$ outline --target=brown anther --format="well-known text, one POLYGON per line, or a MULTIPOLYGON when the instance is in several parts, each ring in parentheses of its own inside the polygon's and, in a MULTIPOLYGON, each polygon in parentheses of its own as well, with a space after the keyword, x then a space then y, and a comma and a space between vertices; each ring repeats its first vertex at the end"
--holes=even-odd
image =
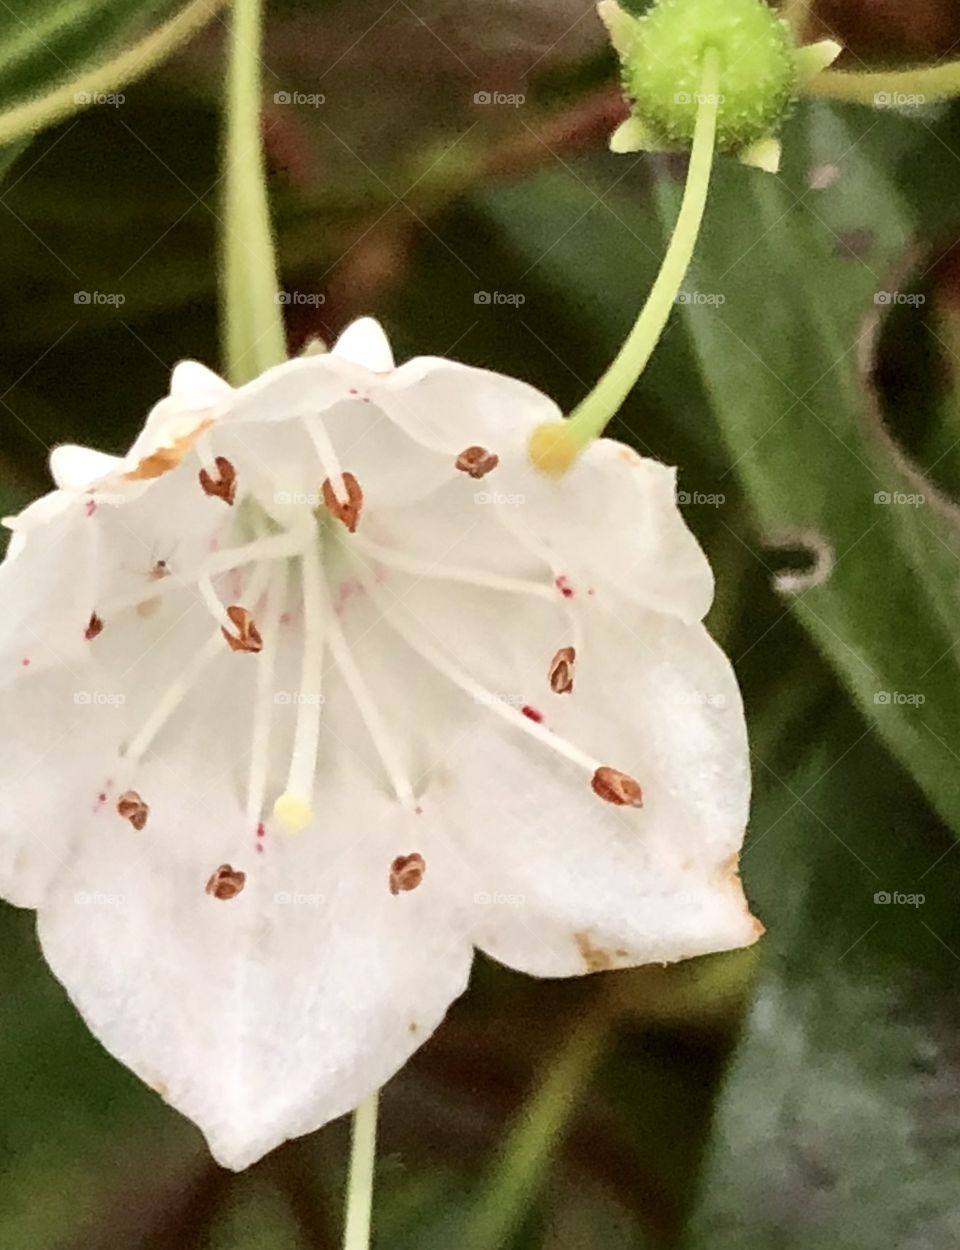
POLYGON ((322 494, 324 505, 337 520, 341 521, 350 533, 355 533, 363 505, 363 492, 353 473, 345 471, 342 475, 343 487, 347 495, 347 501, 341 501, 334 492, 330 479, 325 479, 322 485, 322 494))
POLYGON ((216 869, 207 882, 205 892, 218 900, 227 901, 231 900, 239 895, 245 886, 246 874, 242 871, 234 869, 230 864, 223 864, 216 869))
POLYGON ((259 653, 262 649, 263 643, 262 638, 250 611, 241 606, 236 605, 226 608, 227 615, 237 630, 236 635, 230 633, 226 628, 222 627, 221 631, 231 650, 250 653, 259 653))
POLYGON ((146 825, 149 815, 149 807, 136 791, 128 791, 119 796, 116 806, 116 810, 121 817, 129 821, 133 828, 139 831, 143 830, 146 825))
POLYGON ((222 499, 228 506, 232 506, 235 499, 237 480, 236 470, 231 462, 223 456, 217 456, 214 462, 217 473, 216 478, 205 468, 201 468, 199 475, 199 482, 205 494, 222 499))
POLYGON ((141 459, 136 468, 124 475, 125 479, 134 481, 155 479, 176 468, 191 450, 201 435, 213 422, 208 418, 201 421, 195 428, 174 441, 171 446, 159 448, 148 456, 141 459))
POLYGON ((568 646, 558 650, 554 656, 549 667, 548 678, 552 691, 557 694, 564 694, 572 692, 574 685, 574 668, 576 657, 576 651, 574 647, 568 646))
POLYGON ((391 866, 389 880, 390 893, 395 896, 402 892, 408 892, 418 887, 421 883, 426 871, 425 859, 417 852, 409 855, 396 857, 391 866))
POLYGON ((455 467, 460 471, 466 473, 472 478, 481 479, 496 468, 499 463, 499 457, 482 446, 471 446, 462 451, 455 462, 455 467))
POLYGON ((643 795, 641 786, 636 780, 621 771, 608 767, 599 767, 592 778, 592 788, 600 798, 615 805, 639 807, 643 807, 643 795))
POLYGON ((95 639, 102 631, 104 627, 104 622, 94 611, 90 617, 84 632, 84 638, 88 641, 95 639))

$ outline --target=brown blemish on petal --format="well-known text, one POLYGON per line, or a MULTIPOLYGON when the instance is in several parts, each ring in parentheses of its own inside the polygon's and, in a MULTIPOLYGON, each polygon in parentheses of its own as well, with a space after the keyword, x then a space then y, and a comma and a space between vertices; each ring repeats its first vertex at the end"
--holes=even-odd
POLYGON ((231 634, 224 626, 221 631, 231 650, 250 653, 259 653, 262 649, 263 643, 262 638, 250 611, 240 605, 234 605, 226 609, 227 615, 237 630, 237 635, 231 634))
POLYGON ((403 892, 408 892, 418 887, 421 883, 425 874, 426 866, 424 858, 418 852, 409 855, 396 857, 391 866, 389 880, 390 893, 395 896, 403 892))
POLYGON ((177 467, 193 447, 203 432, 213 423, 209 417, 188 433, 175 440, 170 447, 159 448, 140 461, 136 469, 123 475, 126 480, 139 481, 155 479, 177 467))
POLYGON ((746 914, 751 931, 752 941, 758 940, 767 931, 762 922, 750 912, 749 903, 743 890, 739 869, 740 859, 740 853, 736 852, 727 857, 718 867, 714 879, 718 887, 723 889, 734 890, 742 901, 743 909, 746 914))
POLYGON ((355 533, 363 505, 363 492, 353 473, 346 471, 342 475, 343 487, 347 495, 346 501, 340 500, 335 493, 330 478, 325 479, 322 485, 323 503, 330 513, 345 526, 350 533, 355 533))
POLYGON ((140 831, 145 828, 149 815, 149 807, 137 792, 132 790, 123 793, 117 800, 116 809, 119 815, 130 822, 134 829, 140 831))
POLYGON ((472 446, 467 448, 460 454, 455 462, 455 467, 460 471, 468 474, 471 478, 479 480, 495 469, 499 463, 499 457, 482 446, 472 446))
POLYGON ((104 627, 104 622, 94 611, 90 617, 84 632, 84 636, 87 641, 95 639, 102 631, 104 627))
POLYGON ((217 456, 214 462, 217 473, 216 478, 205 468, 201 468, 199 475, 199 482, 205 494, 222 499, 228 506, 232 506, 235 500, 237 481, 236 471, 232 463, 226 458, 222 456, 217 456))
POLYGON ((218 900, 227 901, 231 900, 239 895, 245 886, 246 874, 228 864, 223 864, 216 869, 207 882, 205 892, 218 900))
POLYGON ((594 792, 604 801, 620 806, 643 807, 642 788, 636 780, 621 771, 608 767, 601 767, 596 770, 591 782, 594 792))
POLYGON ((415 1022, 411 1022, 408 1026, 408 1032, 411 1034, 415 1034, 418 1032, 419 1028, 418 1024, 415 1022))
POLYGON ((607 951, 595 945, 589 933, 581 930, 573 935, 582 958, 587 972, 592 973, 611 970, 614 966, 613 956, 607 951))
POLYGON ((548 681, 553 692, 557 694, 564 694, 572 692, 574 685, 574 668, 576 657, 576 651, 574 647, 568 646, 558 650, 552 660, 548 672, 548 681))

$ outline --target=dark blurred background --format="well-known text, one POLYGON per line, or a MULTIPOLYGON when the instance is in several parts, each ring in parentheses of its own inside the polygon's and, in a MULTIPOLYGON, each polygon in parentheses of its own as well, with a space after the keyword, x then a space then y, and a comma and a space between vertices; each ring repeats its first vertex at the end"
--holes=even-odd
MULTIPOLYGON (((505 1244, 512 1250, 941 1250, 960 1245, 960 854, 960 741, 957 364, 960 357, 960 110, 935 104, 883 109, 804 102, 786 126, 784 173, 772 178, 721 160, 689 291, 713 297, 680 310, 615 431, 645 452, 680 466, 688 519, 709 552, 720 583, 711 627, 738 664, 755 754, 756 799, 742 872, 768 934, 755 951, 567 983, 534 982, 479 960, 468 996, 384 1095, 376 1229, 377 1250, 454 1250, 507 1155, 509 1129, 576 1029, 594 1028, 600 1052, 559 1090, 564 1124, 505 1244), (882 901, 896 893, 923 896, 921 905, 882 901)), ((603 29, 584 0, 277 1, 268 5, 263 132, 277 217, 291 352, 368 312, 383 320, 400 354, 441 353, 522 376, 571 408, 612 358, 650 286, 678 205, 682 161, 609 155, 605 139, 624 111, 603 29)), ((0 193, 0 470, 6 511, 45 489, 48 447, 69 439, 123 451, 184 355, 218 366, 217 249, 224 12, 165 66, 125 90, 122 104, 88 107, 19 149, 0 193)), ((347 1141, 345 1122, 286 1146, 239 1177, 212 1164, 196 1131, 98 1047, 41 961, 30 913, 0 910, 0 1250, 330 1250, 338 1241, 347 1141)), ((808 34, 836 34, 849 69, 960 58, 960 13, 954 0, 821 0, 808 34)), ((174 6, 115 4, 110 46, 137 38, 174 6)), ((72 65, 70 48, 49 36, 44 75, 72 65)))

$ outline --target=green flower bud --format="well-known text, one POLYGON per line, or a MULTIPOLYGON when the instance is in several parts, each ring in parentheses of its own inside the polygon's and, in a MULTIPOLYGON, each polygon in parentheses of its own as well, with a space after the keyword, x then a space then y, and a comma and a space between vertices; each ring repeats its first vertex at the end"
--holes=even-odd
POLYGON ((720 73, 717 145, 720 151, 737 153, 765 168, 774 167, 778 150, 774 138, 805 83, 839 54, 839 46, 830 42, 798 50, 788 24, 763 0, 658 0, 642 18, 629 15, 612 0, 604 0, 599 7, 622 61, 625 92, 632 105, 632 117, 614 143, 615 150, 632 150, 640 147, 687 148, 692 141, 700 101, 704 52, 714 48, 720 56, 720 73))

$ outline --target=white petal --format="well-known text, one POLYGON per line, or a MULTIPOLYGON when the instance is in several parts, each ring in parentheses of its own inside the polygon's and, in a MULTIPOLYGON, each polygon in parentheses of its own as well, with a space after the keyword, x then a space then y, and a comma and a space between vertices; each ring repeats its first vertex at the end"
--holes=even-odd
POLYGON ((139 833, 120 821, 113 837, 87 838, 40 909, 39 929, 45 957, 102 1043, 201 1127, 220 1163, 243 1169, 285 1139, 308 1132, 351 1109, 385 1082, 432 1032, 465 985, 471 956, 469 943, 455 926, 443 894, 443 874, 428 867, 423 883, 410 893, 390 894, 389 873, 393 858, 425 847, 397 822, 398 806, 349 765, 329 794, 321 826, 297 838, 268 838, 265 853, 254 855, 253 839, 221 779, 210 769, 169 777, 166 763, 143 775, 138 788, 152 803, 148 825, 139 833), (203 893, 208 875, 222 862, 248 872, 244 890, 233 900, 220 901, 203 893))
POLYGON ((700 621, 709 609, 713 594, 713 576, 703 552, 685 523, 676 501, 676 471, 605 438, 593 444, 562 479, 549 478, 530 467, 507 465, 501 477, 489 476, 490 487, 499 486, 506 500, 523 499, 522 505, 502 506, 496 511, 502 523, 519 537, 527 539, 549 554, 557 575, 563 577, 574 594, 616 592, 646 607, 675 614, 685 621, 700 621))
POLYGON ((593 622, 577 662, 573 694, 541 696, 545 725, 637 779, 645 790, 643 809, 612 807, 593 794, 589 777, 536 742, 490 720, 454 743, 446 762, 451 778, 447 819, 474 871, 474 938, 480 947, 509 965, 538 975, 559 976, 652 962, 667 962, 750 944, 763 931, 749 913, 735 869, 747 817, 749 797, 748 754, 742 709, 729 663, 700 626, 687 626, 637 613, 630 624, 593 622))
POLYGON ((779 171, 782 157, 782 143, 776 136, 769 136, 752 144, 739 152, 738 159, 742 164, 775 174, 779 171))
POLYGON ((50 472, 58 488, 82 491, 95 484, 98 480, 118 471, 123 463, 121 458, 79 445, 62 445, 53 449, 50 456, 50 472))
POLYGON ((798 49, 796 55, 796 60, 802 85, 807 84, 836 61, 843 51, 843 46, 834 40, 826 39, 798 49))
POLYGON ((618 126, 611 137, 609 143, 610 150, 617 154, 625 154, 640 151, 660 152, 677 150, 655 133, 646 122, 636 117, 630 117, 618 126))
POLYGON ((192 407, 204 407, 231 394, 234 388, 222 378, 203 364, 189 359, 177 364, 172 372, 170 384, 170 395, 192 407))
POLYGON ((514 378, 440 358, 418 357, 404 364, 370 391, 373 399, 394 422, 417 442, 454 457, 469 446, 480 445, 499 455, 521 452, 532 430, 541 423, 560 419, 562 415, 554 402, 533 387, 514 378))
POLYGON ((387 337, 380 323, 368 316, 355 321, 342 333, 334 347, 331 354, 377 373, 389 373, 395 366, 394 356, 387 337))

